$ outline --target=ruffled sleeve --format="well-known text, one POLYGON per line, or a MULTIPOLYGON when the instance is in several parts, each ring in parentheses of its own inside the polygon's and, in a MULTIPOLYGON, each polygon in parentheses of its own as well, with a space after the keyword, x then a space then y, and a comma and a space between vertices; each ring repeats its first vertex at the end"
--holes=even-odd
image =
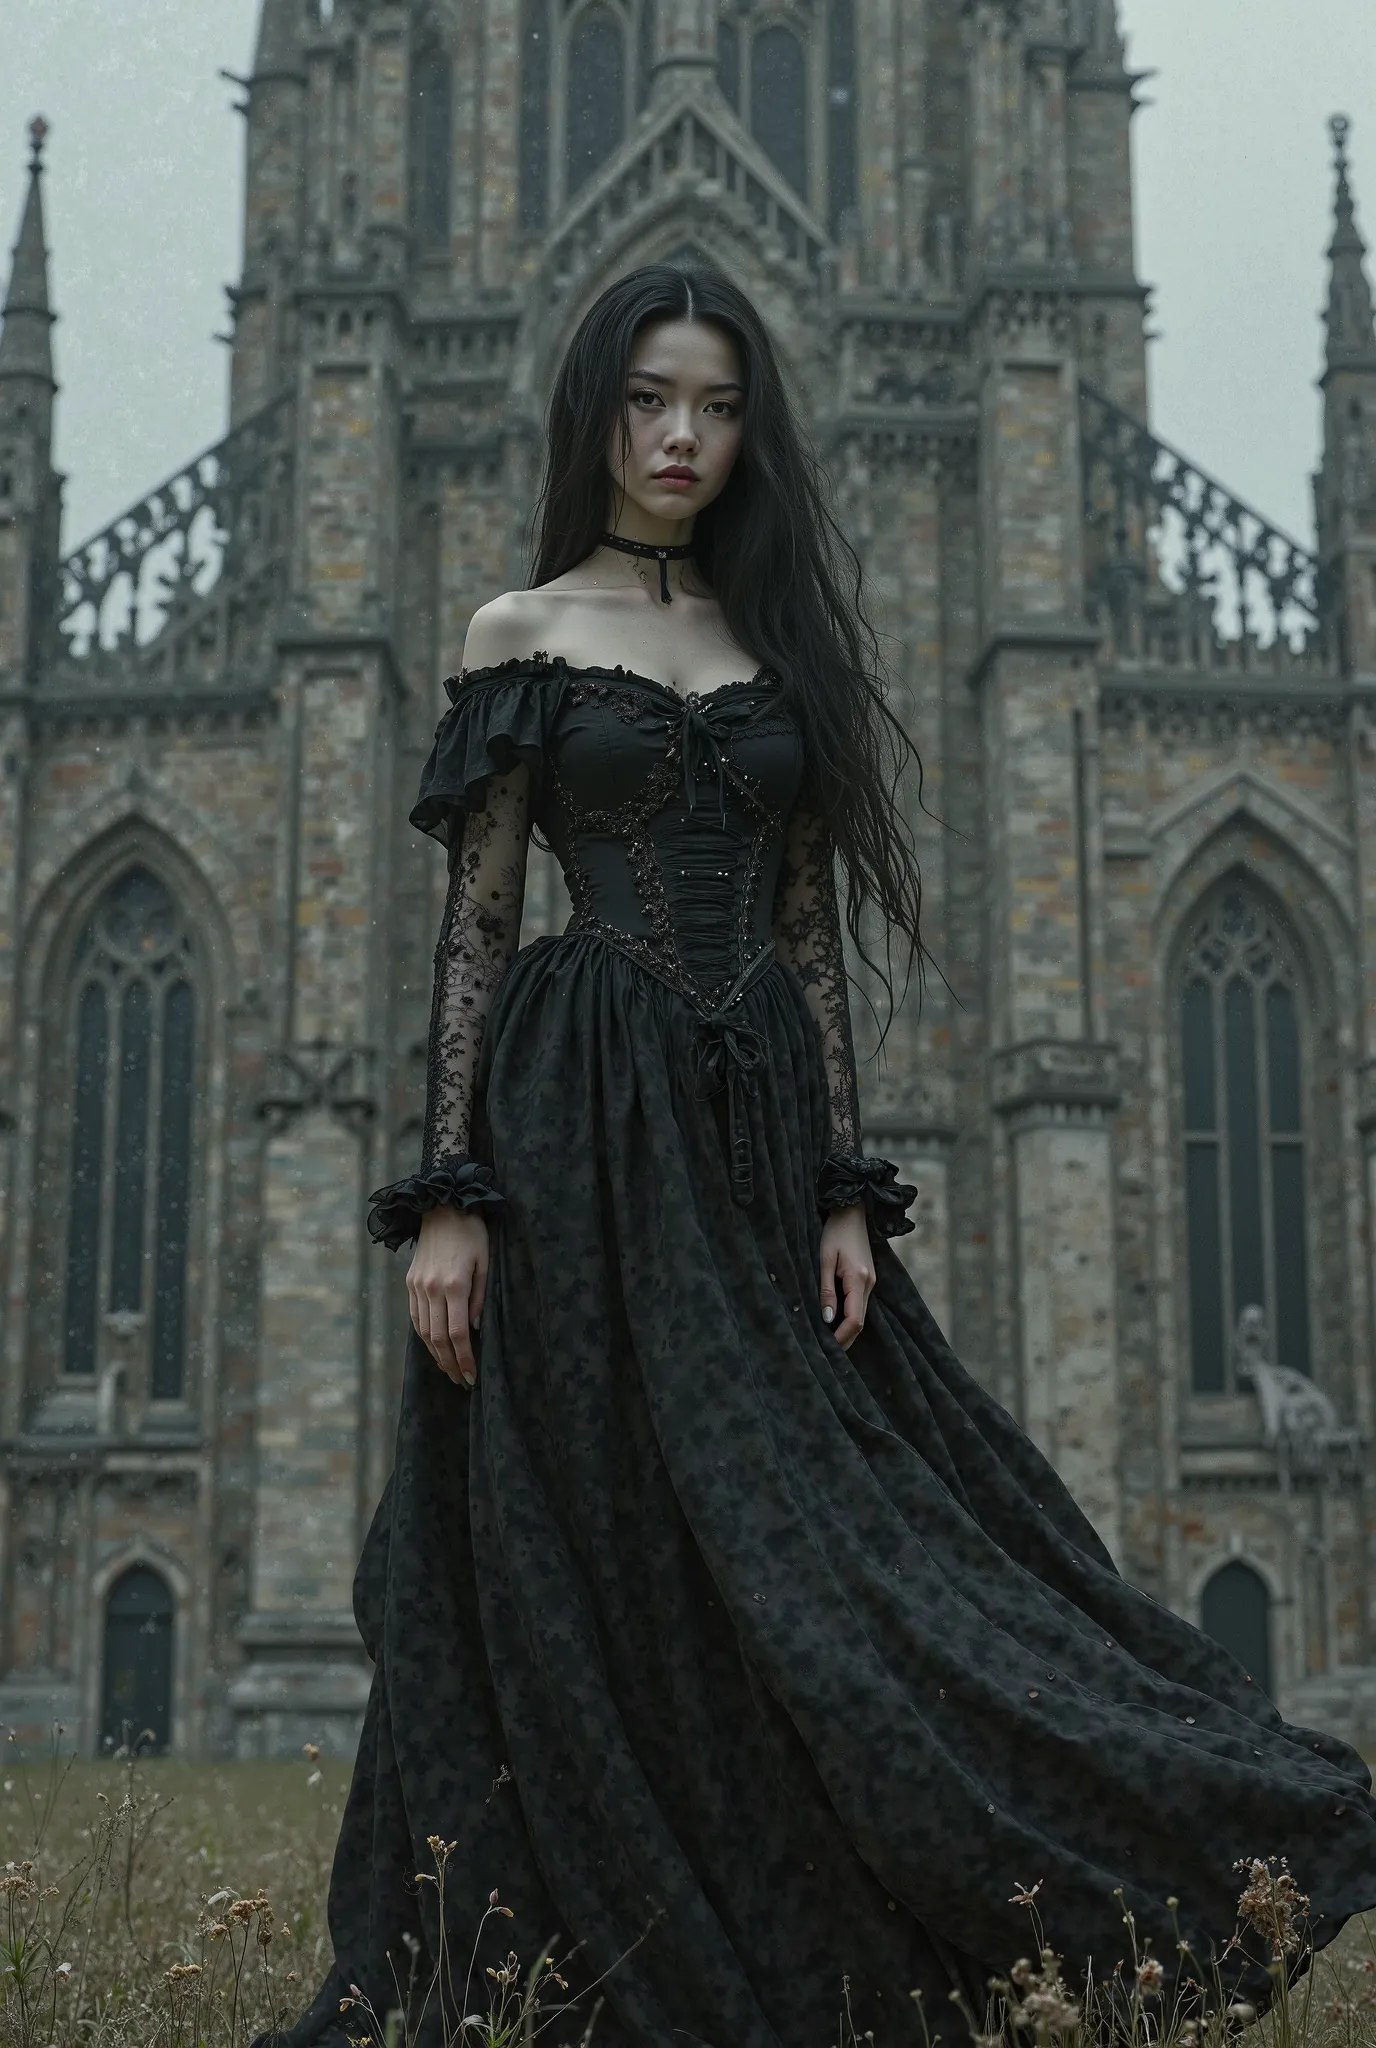
POLYGON ((452 705, 440 721, 410 817, 412 824, 452 848, 461 837, 464 816, 486 808, 488 781, 522 763, 529 772, 533 812, 538 809, 551 730, 565 679, 560 667, 537 655, 465 672, 444 683, 452 705))

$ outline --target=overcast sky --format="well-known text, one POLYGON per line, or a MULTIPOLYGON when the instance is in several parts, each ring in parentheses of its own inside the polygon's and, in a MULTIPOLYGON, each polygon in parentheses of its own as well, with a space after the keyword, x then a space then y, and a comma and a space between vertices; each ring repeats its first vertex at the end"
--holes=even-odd
MULTIPOLYGON (((219 68, 244 73, 250 61, 257 0, 0 0, 0 250, 13 241, 24 184, 26 120, 40 110, 51 123, 46 190, 58 326, 59 462, 69 476, 65 541, 74 544, 219 435, 225 419, 224 289, 238 269, 242 128, 219 68)), ((1155 70, 1136 129, 1140 274, 1154 286, 1153 413, 1156 430, 1287 529, 1308 538, 1312 525, 1308 479, 1317 453, 1316 377, 1331 187, 1326 117, 1343 110, 1354 119, 1353 157, 1364 226, 1376 233, 1376 4, 1371 0, 1120 0, 1135 68, 1155 70)))

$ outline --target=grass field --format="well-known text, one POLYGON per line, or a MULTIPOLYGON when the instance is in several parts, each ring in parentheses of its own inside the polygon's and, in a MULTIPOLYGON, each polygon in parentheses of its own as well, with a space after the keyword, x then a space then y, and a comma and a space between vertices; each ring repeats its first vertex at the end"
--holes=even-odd
MULTIPOLYGON (((332 1960, 323 1903, 348 1775, 347 1767, 306 1756, 299 1763, 185 1764, 167 1760, 0 1765, 0 2048, 243 2048, 277 2016, 293 2014, 311 1996, 332 1960)), ((1171 1981, 1175 1958, 1145 1959, 1116 2018, 1093 2020, 1061 1982, 1049 1954, 1010 1964, 1000 2024, 952 2011, 929 2018, 947 2048, 973 2034, 976 2048, 1023 2042, 1035 2048, 1218 2048, 1232 2034, 1254 2048, 1376 2048, 1376 1929, 1354 1924, 1255 2026, 1241 2007, 1204 2020, 1168 2019, 1160 1979, 1171 1981)), ((480 2010, 443 2032, 445 2048, 524 2048, 538 2037, 555 2048, 571 2035, 567 2020, 557 2018, 553 1971, 531 1955, 462 2002, 480 2010)), ((1254 1873, 1250 1913, 1283 1946, 1300 1938, 1284 1876, 1254 1873)), ((351 2038, 381 2048, 407 2048, 417 2038, 406 2023, 357 2010, 345 2016, 351 2038)), ((839 1985, 836 2042, 815 2048, 861 2048, 848 2028, 839 1985)), ((443 1845, 437 1842, 436 1878, 443 1885, 443 1845)))

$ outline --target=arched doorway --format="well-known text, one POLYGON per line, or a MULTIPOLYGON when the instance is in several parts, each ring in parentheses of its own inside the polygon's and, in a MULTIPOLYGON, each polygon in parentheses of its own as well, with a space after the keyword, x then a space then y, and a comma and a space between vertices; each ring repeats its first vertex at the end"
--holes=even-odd
POLYGON ((106 1752, 126 1745, 144 1754, 164 1753, 170 1743, 174 1606, 169 1586, 157 1571, 140 1564, 123 1573, 109 1591, 105 1609, 101 1749, 106 1752))
POLYGON ((1204 1630, 1231 1652, 1264 1692, 1271 1695, 1270 1596, 1264 1581, 1254 1569, 1240 1561, 1232 1561, 1213 1574, 1204 1588, 1201 1604, 1201 1623, 1204 1630))

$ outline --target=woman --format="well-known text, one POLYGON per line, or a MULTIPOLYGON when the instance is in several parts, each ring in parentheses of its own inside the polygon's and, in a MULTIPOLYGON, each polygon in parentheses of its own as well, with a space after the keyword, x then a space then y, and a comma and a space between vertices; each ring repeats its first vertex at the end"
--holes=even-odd
MULTIPOLYGON (((789 2048, 832 2041, 846 1976, 855 2028, 886 2045, 921 2038, 921 2014, 952 2038, 951 1989, 971 1996, 1028 1945, 1017 1883, 1040 1880, 1048 1933, 1075 1973, 1106 1973, 1126 1951, 1123 1910, 1173 1965, 1171 1898, 1202 1962, 1233 1932, 1240 1856, 1283 1854, 1312 1897, 1319 1941, 1376 1899, 1376 1807, 1361 1760, 1337 1741, 1287 1726, 1228 1653, 1126 1583, 1042 1456, 958 1364, 890 1249, 913 1192, 861 1147, 833 855, 855 938, 866 911, 917 954, 919 879, 893 794, 906 743, 884 707, 858 602, 760 319, 722 276, 653 265, 611 286, 583 321, 557 378, 535 584, 478 610, 411 818, 449 847, 451 882, 437 957, 424 1170, 374 1198, 373 1235, 416 1245, 407 1281, 413 1322, 395 1470, 359 1566, 356 1609, 377 1672, 330 1890, 336 1967, 291 2047, 367 2032, 348 1987, 383 2014, 412 1969, 426 1983, 441 1946, 430 1837, 448 1844, 442 1919, 452 1956, 463 1957, 496 1886, 528 1963, 556 1930, 583 1984, 606 1973, 599 2042, 789 2048), (575 910, 567 932, 516 951, 531 826, 560 857, 575 910)), ((1227 1984, 1265 1996, 1264 1943, 1228 1958, 1227 1984)))

